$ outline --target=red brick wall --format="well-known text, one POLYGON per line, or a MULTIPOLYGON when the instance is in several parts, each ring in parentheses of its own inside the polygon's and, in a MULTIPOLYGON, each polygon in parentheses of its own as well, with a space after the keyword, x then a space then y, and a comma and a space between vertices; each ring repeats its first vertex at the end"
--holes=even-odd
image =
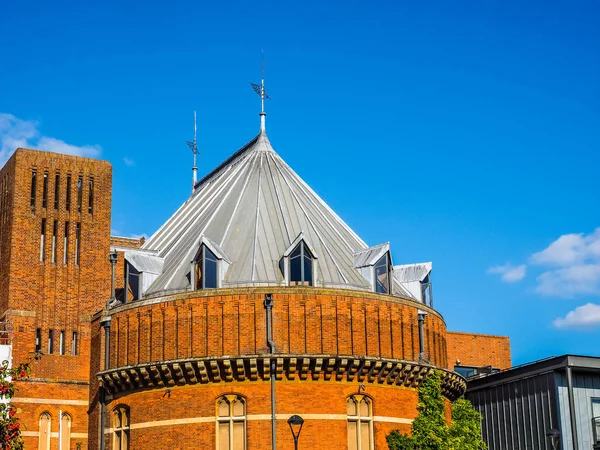
MULTIPOLYGON (((247 399, 246 415, 253 416, 261 415, 260 420, 247 420, 247 450, 267 450, 271 448, 270 394, 270 382, 234 382, 209 385, 176 387, 171 390, 171 395, 165 395, 165 390, 154 390, 130 394, 113 400, 107 406, 109 422, 112 426, 111 413, 116 406, 125 404, 130 407, 131 424, 135 427, 131 432, 131 449, 149 448, 204 449, 214 448, 216 428, 214 420, 207 423, 192 423, 136 428, 149 422, 201 418, 214 419, 216 412, 216 399, 222 395, 233 393, 240 394, 247 399)), ((348 449, 346 412, 346 397, 358 393, 359 383, 340 382, 319 380, 295 381, 284 380, 276 381, 276 413, 288 417, 295 413, 306 418, 300 437, 300 448, 343 450, 348 449), (310 415, 333 415, 338 417, 327 420, 310 415)), ((402 387, 367 385, 365 393, 373 399, 373 417, 413 419, 418 415, 416 409, 417 395, 416 390, 402 387)), ((410 425, 391 422, 374 421, 375 449, 386 450, 385 436, 395 428, 403 432, 410 432, 410 425)), ((293 450, 293 440, 286 419, 282 417, 277 424, 277 448, 283 450, 293 450)), ((112 448, 112 433, 107 435, 106 449, 112 448)))
MULTIPOLYGON (((0 186, 6 175, 14 182, 10 185, 12 202, 9 206, 12 214, 8 230, 1 238, 0 245, 2 249, 0 285, 8 283, 8 290, 1 289, 0 300, 1 314, 11 322, 14 331, 13 346, 13 358, 16 363, 29 359, 35 347, 36 329, 41 329, 42 352, 47 353, 48 331, 54 329, 54 353, 45 355, 33 365, 32 381, 18 383, 17 398, 25 398, 23 402, 15 401, 15 405, 23 410, 21 417, 28 430, 37 431, 40 405, 30 399, 46 399, 45 407, 53 416, 52 427, 58 427, 58 409, 61 401, 87 402, 89 395, 90 351, 90 322, 92 314, 102 308, 110 294, 110 265, 109 260, 112 170, 109 163, 85 158, 18 148, 0 174, 0 186), (46 222, 44 261, 40 261, 41 224, 44 218, 46 222), (77 223, 81 226, 79 264, 75 264, 75 246, 77 223), (68 220, 69 224, 68 255, 66 264, 63 260, 65 224, 68 220), (32 170, 37 171, 35 208, 31 204, 32 170), (78 355, 72 355, 72 334, 75 330, 78 335, 78 355), (66 209, 68 173, 71 177, 70 210, 66 209), (59 355, 60 331, 64 331, 65 355, 59 355), (54 263, 52 259, 52 240, 55 220, 57 224, 54 263), (78 206, 78 179, 80 175, 82 179, 81 211, 78 206), (90 180, 93 180, 93 208, 89 210, 90 180), (46 206, 43 205, 44 173, 47 173, 46 206), (55 184, 57 173, 59 177, 57 204, 55 208, 55 184), (8 241, 10 252, 5 251, 8 241)), ((73 427, 83 434, 87 429, 87 406, 79 406, 73 410, 73 427)), ((37 438, 27 437, 30 446, 35 449, 37 438)), ((57 439, 52 439, 52 446, 57 445, 57 439)))
MULTIPOLYGON (((111 368, 147 362, 194 357, 230 355, 252 355, 266 353, 265 310, 263 304, 264 292, 272 292, 274 301, 274 339, 277 353, 357 355, 413 360, 417 360, 419 352, 417 316, 418 305, 386 296, 369 293, 297 287, 291 288, 233 289, 229 291, 200 291, 172 296, 158 303, 152 301, 129 304, 112 314, 111 339, 111 368)), ((446 367, 445 324, 439 315, 432 310, 425 322, 426 346, 431 362, 441 367, 446 367)))
POLYGON ((511 363, 510 342, 509 337, 467 333, 459 332, 447 332, 446 337, 448 357, 448 368, 452 370, 458 359, 463 366, 487 366, 491 365, 495 368, 504 369, 511 367, 511 363))

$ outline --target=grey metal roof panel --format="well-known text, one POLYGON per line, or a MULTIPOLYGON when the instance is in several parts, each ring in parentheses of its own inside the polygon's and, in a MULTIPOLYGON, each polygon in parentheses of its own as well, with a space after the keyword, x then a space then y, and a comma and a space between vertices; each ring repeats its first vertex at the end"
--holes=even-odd
POLYGON ((404 265, 397 265, 393 267, 394 273, 394 277, 400 282, 423 281, 426 276, 431 272, 432 268, 432 262, 425 262, 423 263, 412 264, 404 265))
POLYGON ((390 251, 390 247, 389 243, 384 243, 356 252, 354 255, 354 266, 357 268, 374 265, 384 254, 390 251))
POLYGON ((125 258, 137 271, 147 273, 158 274, 162 273, 164 264, 164 259, 158 256, 150 254, 147 252, 141 251, 134 249, 129 249, 124 252, 125 258))
MULTIPOLYGON (((278 262, 294 240, 303 232, 317 256, 318 285, 369 290, 370 286, 355 267, 355 254, 362 254, 366 260, 385 250, 380 246, 370 249, 335 213, 281 158, 272 148, 266 134, 261 133, 197 183, 193 194, 157 232, 144 243, 143 248, 157 251, 164 259, 164 269, 145 295, 176 289, 185 288, 191 261, 199 245, 198 240, 202 235, 217 245, 231 262, 222 285, 241 286, 283 284, 278 262)), ((410 298, 399 286, 394 292, 410 298)))

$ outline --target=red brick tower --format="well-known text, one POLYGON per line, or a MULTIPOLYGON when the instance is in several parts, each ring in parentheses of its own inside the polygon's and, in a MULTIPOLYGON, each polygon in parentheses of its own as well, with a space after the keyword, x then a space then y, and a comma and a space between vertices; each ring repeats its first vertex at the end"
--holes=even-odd
POLYGON ((28 360, 36 349, 44 356, 34 364, 31 379, 18 384, 14 404, 22 410, 20 416, 26 428, 23 434, 27 448, 54 449, 74 449, 79 441, 87 448, 87 436, 90 360, 90 319, 93 313, 102 308, 110 293, 110 267, 109 262, 112 168, 108 162, 18 148, 0 172, 0 314, 13 330, 12 351, 14 363, 28 360))

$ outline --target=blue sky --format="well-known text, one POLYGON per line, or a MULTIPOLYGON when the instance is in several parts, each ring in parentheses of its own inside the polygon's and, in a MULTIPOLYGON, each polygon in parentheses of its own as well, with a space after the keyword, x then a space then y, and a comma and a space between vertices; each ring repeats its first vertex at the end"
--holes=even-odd
POLYGON ((504 335, 511 337, 514 364, 566 352, 600 356, 600 230, 600 199, 597 179, 600 160, 600 6, 597 2, 519 2, 486 0, 469 2, 261 2, 103 2, 101 6, 75 2, 8 2, 0 13, 1 68, 0 73, 0 164, 18 144, 99 157, 114 164, 113 230, 120 235, 151 235, 189 195, 191 155, 184 141, 191 139, 193 110, 198 111, 200 177, 258 133, 260 101, 248 84, 260 80, 260 49, 265 49, 267 91, 273 100, 267 103, 267 130, 274 148, 364 240, 373 245, 390 240, 395 264, 433 260, 434 298, 450 329, 504 335))

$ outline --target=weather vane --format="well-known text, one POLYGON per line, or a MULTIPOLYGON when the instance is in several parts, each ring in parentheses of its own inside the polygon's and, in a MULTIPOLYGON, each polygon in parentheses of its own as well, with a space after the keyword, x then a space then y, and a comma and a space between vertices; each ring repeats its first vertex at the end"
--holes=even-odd
POLYGON ((270 99, 266 92, 265 88, 264 77, 264 50, 262 50, 262 73, 261 84, 250 83, 255 92, 261 97, 261 114, 260 112, 261 120, 261 132, 265 132, 265 118, 266 114, 265 111, 265 99, 270 99))
POLYGON ((194 111, 194 136, 193 141, 186 141, 188 146, 192 150, 193 156, 193 165, 192 170, 193 174, 192 189, 193 193, 196 183, 197 179, 197 170, 198 170, 196 162, 199 152, 197 146, 197 141, 196 134, 197 130, 196 123, 196 111, 194 111))

